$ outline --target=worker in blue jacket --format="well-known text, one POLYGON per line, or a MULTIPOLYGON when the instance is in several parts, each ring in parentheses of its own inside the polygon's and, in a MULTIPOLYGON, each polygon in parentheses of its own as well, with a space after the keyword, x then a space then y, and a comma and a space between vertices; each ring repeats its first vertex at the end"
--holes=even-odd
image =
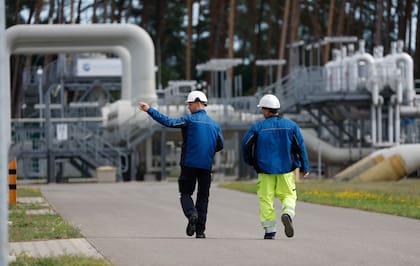
POLYGON ((286 237, 293 237, 294 231, 292 220, 295 215, 295 208, 297 198, 295 180, 295 169, 299 167, 305 178, 309 173, 309 164, 307 152, 302 135, 298 126, 294 121, 281 117, 278 112, 280 107, 280 103, 277 97, 271 94, 267 94, 262 97, 258 105, 265 119, 254 124, 243 138, 242 143, 243 156, 246 163, 253 166, 258 174, 258 179, 257 192, 259 200, 260 210, 260 219, 262 226, 265 230, 264 239, 274 239, 276 232, 276 211, 274 207, 274 198, 277 197, 282 203, 281 220, 284 226, 286 237))
POLYGON ((186 231, 187 236, 196 235, 196 238, 205 238, 205 231, 206 225, 212 165, 215 153, 223 149, 224 139, 220 125, 208 116, 205 110, 207 103, 207 97, 202 91, 191 91, 187 97, 188 108, 191 113, 178 118, 171 118, 161 113, 144 102, 139 102, 139 108, 147 113, 157 122, 167 127, 181 128, 183 139, 182 150, 180 162, 181 172, 178 181, 180 196, 180 200, 183 211, 188 220, 186 231), (195 205, 192 197, 197 182, 198 184, 197 195, 195 205))

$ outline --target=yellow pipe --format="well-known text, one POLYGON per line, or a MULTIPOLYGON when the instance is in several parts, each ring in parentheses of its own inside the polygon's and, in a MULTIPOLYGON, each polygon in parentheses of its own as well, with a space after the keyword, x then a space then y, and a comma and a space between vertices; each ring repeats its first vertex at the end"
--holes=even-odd
POLYGON ((403 161, 399 155, 396 154, 381 162, 356 176, 354 180, 369 181, 396 181, 402 178, 407 175, 404 165, 403 161))
POLYGON ((16 191, 17 187, 16 185, 17 179, 16 174, 17 176, 16 167, 17 165, 16 158, 14 158, 9 162, 8 166, 9 172, 9 204, 12 205, 16 205, 17 201, 17 195, 16 191))
POLYGON ((335 179, 343 181, 352 179, 356 176, 379 163, 383 161, 384 161, 384 155, 380 154, 374 157, 370 156, 366 157, 359 161, 346 168, 335 176, 335 179))

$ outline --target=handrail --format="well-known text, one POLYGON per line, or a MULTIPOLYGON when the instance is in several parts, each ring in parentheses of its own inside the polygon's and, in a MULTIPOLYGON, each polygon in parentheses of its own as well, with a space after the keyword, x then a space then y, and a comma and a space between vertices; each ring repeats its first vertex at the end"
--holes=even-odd
POLYGON ((128 166, 126 164, 122 169, 121 162, 120 158, 124 157, 127 161, 128 156, 120 151, 121 150, 117 148, 104 139, 98 136, 98 134, 84 127, 79 126, 74 124, 70 124, 70 128, 75 134, 75 136, 79 136, 76 139, 80 144, 89 149, 86 149, 90 154, 95 155, 95 159, 99 157, 96 155, 100 155, 100 159, 104 160, 116 166, 121 167, 121 171, 125 173, 128 169, 128 166), (114 156, 110 156, 109 153, 118 154, 118 160, 114 156), (112 152, 104 152, 104 148, 109 150, 112 152))
MULTIPOLYGON (((119 149, 100 136, 100 132, 95 132, 83 126, 69 123, 68 126, 68 139, 61 141, 53 141, 51 148, 54 152, 64 151, 77 154, 82 151, 90 157, 95 160, 98 165, 103 164, 110 164, 114 166, 119 170, 116 171, 120 174, 128 170, 128 165, 120 163, 122 158, 126 163, 128 160, 128 155, 124 153, 119 149)), ((10 153, 18 156, 23 153, 34 152, 43 153, 47 152, 45 136, 43 128, 27 128, 23 127, 17 128, 18 121, 13 122, 14 133, 12 137, 12 143, 10 153), (40 138, 34 144, 33 133, 38 133, 40 138), (31 146, 27 144, 31 142, 31 146)))

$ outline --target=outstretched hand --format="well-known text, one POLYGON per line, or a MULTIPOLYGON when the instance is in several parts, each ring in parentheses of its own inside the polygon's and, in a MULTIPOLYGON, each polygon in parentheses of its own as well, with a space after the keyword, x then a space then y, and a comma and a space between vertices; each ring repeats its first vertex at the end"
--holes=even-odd
POLYGON ((139 102, 138 108, 143 111, 147 112, 148 111, 150 107, 149 104, 143 102, 139 102))

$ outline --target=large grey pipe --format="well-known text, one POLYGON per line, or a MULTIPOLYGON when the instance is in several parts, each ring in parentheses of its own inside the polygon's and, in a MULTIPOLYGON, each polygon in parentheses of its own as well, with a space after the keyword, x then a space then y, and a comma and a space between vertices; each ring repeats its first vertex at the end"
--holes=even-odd
POLYGON ((321 155, 321 160, 324 162, 340 165, 347 165, 352 162, 356 161, 366 156, 374 150, 370 148, 351 148, 353 147, 345 148, 338 148, 331 145, 323 141, 316 136, 311 130, 304 129, 301 130, 309 155, 313 158, 319 154, 321 155))
POLYGON ((154 47, 150 36, 138 26, 126 24, 69 25, 17 25, 5 30, 5 7, 4 0, 0 0, 0 113, 2 117, 0 124, 0 254, 0 265, 8 265, 8 211, 7 198, 8 192, 7 188, 8 180, 8 150, 11 142, 10 119, 10 73, 9 60, 11 54, 44 54, 90 52, 110 52, 120 56, 123 64, 122 87, 122 99, 129 99, 134 103, 140 98, 154 104, 157 100, 154 72, 154 47))
POLYGON ((5 5, 4 0, 0 0, 0 109, 1 107, 0 113, 1 117, 0 122, 0 265, 8 265, 8 150, 10 143, 10 99, 9 80, 9 59, 6 54, 5 27, 5 5))
POLYGON ((121 59, 123 64, 122 85, 122 90, 121 99, 136 101, 142 99, 152 103, 156 102, 157 98, 155 84, 154 61, 154 48, 153 43, 149 35, 141 28, 135 25, 125 24, 61 25, 56 24, 54 25, 17 25, 10 28, 6 31, 8 54, 45 54, 68 53, 93 52, 107 52, 117 54, 121 59))

